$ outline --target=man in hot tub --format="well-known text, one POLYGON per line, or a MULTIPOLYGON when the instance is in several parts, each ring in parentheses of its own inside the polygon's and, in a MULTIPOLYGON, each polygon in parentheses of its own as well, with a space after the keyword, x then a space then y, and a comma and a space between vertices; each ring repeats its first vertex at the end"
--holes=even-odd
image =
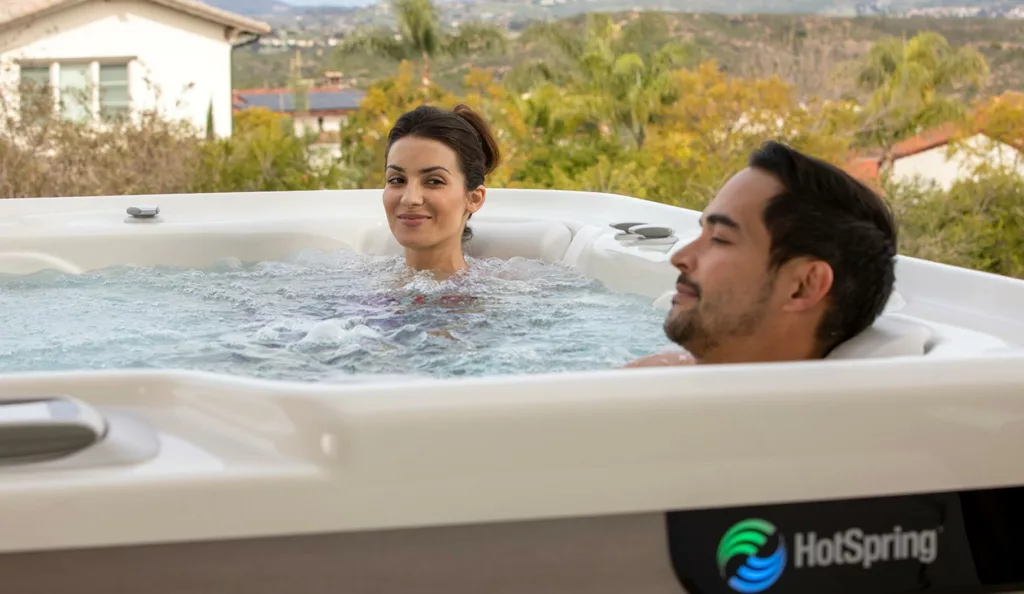
POLYGON ((664 324, 666 336, 685 350, 657 353, 630 363, 627 367, 807 360, 825 357, 833 348, 869 327, 881 313, 894 287, 894 258, 898 252, 894 217, 880 196, 838 168, 775 142, 768 142, 750 156, 747 167, 731 178, 702 213, 702 235, 672 255, 671 262, 680 271, 671 307, 664 324))

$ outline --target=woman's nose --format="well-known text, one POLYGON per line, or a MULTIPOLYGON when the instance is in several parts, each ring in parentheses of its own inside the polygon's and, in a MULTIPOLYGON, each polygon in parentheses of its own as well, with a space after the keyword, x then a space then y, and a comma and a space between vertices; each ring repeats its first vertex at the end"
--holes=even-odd
POLYGON ((423 203, 423 197, 421 189, 411 184, 406 187, 405 193, 404 191, 401 201, 403 205, 410 206, 419 205, 423 203))

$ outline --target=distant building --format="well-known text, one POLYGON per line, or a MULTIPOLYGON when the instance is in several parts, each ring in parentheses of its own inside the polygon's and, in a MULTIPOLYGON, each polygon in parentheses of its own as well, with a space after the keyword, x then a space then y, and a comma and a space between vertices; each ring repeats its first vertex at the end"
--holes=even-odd
POLYGON ((363 91, 346 89, 334 86, 313 87, 305 91, 306 105, 296 105, 296 94, 292 89, 284 88, 240 89, 234 92, 234 108, 238 110, 254 107, 261 107, 290 116, 294 122, 296 134, 301 135, 312 133, 325 138, 337 134, 349 114, 357 110, 365 94, 363 91))
POLYGON ((63 117, 80 121, 99 121, 107 117, 134 114, 141 110, 156 110, 168 117, 187 120, 205 132, 212 111, 213 131, 218 137, 230 136, 232 129, 231 54, 233 47, 249 43, 272 30, 267 24, 215 8, 194 0, 0 0, 0 90, 50 87, 63 117))
POLYGON ((343 78, 343 73, 340 71, 325 71, 324 76, 325 83, 329 86, 333 86, 338 87, 342 84, 343 78))
MULTIPOLYGON (((920 181, 934 183, 941 189, 948 190, 958 181, 969 179, 972 171, 981 163, 1012 168, 1024 175, 1024 155, 1021 151, 1024 147, 1015 147, 996 140, 979 131, 968 137, 961 135, 954 125, 946 124, 923 132, 896 144, 892 149, 888 165, 893 180, 900 182, 920 181), (950 147, 953 142, 959 142, 958 147, 950 147)), ((886 165, 884 155, 877 153, 860 156, 850 161, 845 168, 852 175, 869 183, 877 183, 886 165)))
POLYGON ((341 156, 339 132, 348 115, 357 110, 365 94, 363 91, 345 89, 333 86, 324 86, 306 89, 304 105, 296 105, 296 93, 290 88, 243 89, 234 91, 234 110, 260 107, 292 117, 296 135, 302 136, 313 135, 314 139, 310 146, 312 163, 321 164, 338 160, 341 156))

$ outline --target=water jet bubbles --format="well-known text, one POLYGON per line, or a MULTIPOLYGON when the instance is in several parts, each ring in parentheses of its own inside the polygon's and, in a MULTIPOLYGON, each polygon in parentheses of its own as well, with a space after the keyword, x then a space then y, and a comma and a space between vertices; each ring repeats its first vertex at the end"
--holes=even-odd
POLYGON ((366 382, 375 377, 455 377, 580 369, 608 369, 667 345, 662 329, 663 314, 650 306, 650 299, 615 293, 568 267, 523 259, 469 259, 470 269, 438 282, 430 273, 410 271, 401 257, 369 257, 345 251, 306 250, 276 261, 246 263, 236 258, 220 258, 204 269, 121 266, 74 275, 55 273, 0 277, 0 293, 5 303, 0 318, 0 372, 143 367, 193 369, 262 378, 301 381, 340 381, 349 376, 366 382))

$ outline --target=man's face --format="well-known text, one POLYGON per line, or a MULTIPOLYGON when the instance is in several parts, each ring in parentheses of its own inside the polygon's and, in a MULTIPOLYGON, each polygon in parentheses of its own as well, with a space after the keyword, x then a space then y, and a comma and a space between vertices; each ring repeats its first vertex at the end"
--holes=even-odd
POLYGON ((700 359, 736 340, 742 340, 756 334, 768 318, 775 290, 774 276, 768 269, 771 240, 762 216, 769 199, 784 189, 774 177, 760 170, 748 168, 731 177, 704 211, 702 218, 702 233, 698 238, 675 253, 670 261, 680 272, 671 310, 665 321, 665 335, 700 359))

